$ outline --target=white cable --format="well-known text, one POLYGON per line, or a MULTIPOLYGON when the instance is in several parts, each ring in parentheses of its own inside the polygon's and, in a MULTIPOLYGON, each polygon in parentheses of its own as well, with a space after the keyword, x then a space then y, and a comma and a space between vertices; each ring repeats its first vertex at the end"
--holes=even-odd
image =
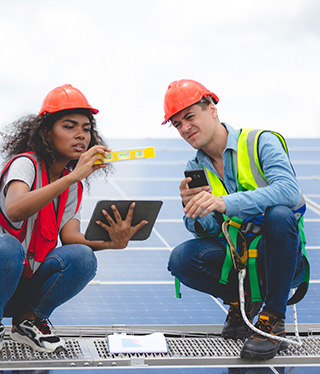
MULTIPOLYGON (((300 344, 301 347, 303 343, 300 337, 298 329, 297 312, 296 305, 294 304, 292 304, 293 313, 294 323, 295 331, 295 335, 297 340, 300 344)), ((292 289, 292 294, 294 293, 292 289)))
POLYGON ((250 329, 259 334, 268 338, 295 345, 299 347, 301 347, 303 343, 302 342, 299 335, 297 325, 297 318, 296 309, 294 309, 294 317, 296 333, 296 338, 297 336, 298 341, 270 334, 269 334, 258 329, 253 325, 251 324, 246 315, 245 310, 245 303, 244 288, 243 283, 244 285, 244 279, 246 275, 246 270, 242 268, 239 272, 239 290, 240 308, 243 319, 250 329))

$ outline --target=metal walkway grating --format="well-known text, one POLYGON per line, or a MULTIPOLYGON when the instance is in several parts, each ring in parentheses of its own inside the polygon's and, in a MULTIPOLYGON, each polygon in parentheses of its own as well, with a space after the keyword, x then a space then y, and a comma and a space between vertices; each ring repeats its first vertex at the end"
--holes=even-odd
MULTIPOLYGON (((154 353, 136 354, 113 354, 108 351, 107 335, 111 333, 125 332, 133 334, 134 326, 127 330, 126 327, 117 328, 111 327, 99 327, 91 329, 57 327, 57 333, 64 337, 66 344, 66 350, 56 353, 40 353, 27 346, 12 341, 6 332, 3 349, 0 353, 0 369, 23 368, 27 369, 43 367, 58 368, 83 367, 159 367, 163 366, 170 367, 185 365, 190 366, 226 366, 243 365, 256 367, 266 363, 241 360, 239 354, 244 340, 226 340, 218 336, 210 336, 201 332, 195 332, 196 326, 192 326, 193 334, 181 331, 180 337, 171 331, 178 331, 172 326, 153 326, 154 331, 161 331, 165 333, 169 352, 158 354, 154 353)), ((307 331, 301 332, 303 344, 300 348, 290 344, 287 349, 279 353, 274 359, 267 361, 268 365, 311 365, 320 363, 320 337, 318 328, 309 327, 307 331)), ((139 335, 144 327, 140 326, 136 331, 139 335)), ((149 329, 143 333, 153 332, 149 329)), ((183 327, 187 329, 188 325, 183 327)))

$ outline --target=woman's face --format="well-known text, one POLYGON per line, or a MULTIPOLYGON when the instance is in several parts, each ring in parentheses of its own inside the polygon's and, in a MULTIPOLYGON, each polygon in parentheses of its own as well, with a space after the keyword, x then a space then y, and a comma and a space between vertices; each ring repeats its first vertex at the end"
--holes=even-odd
POLYGON ((79 159, 80 155, 87 150, 91 139, 91 124, 88 117, 83 114, 72 113, 64 116, 62 118, 55 122, 49 133, 51 137, 54 146, 57 153, 56 157, 60 160, 64 160, 68 163, 69 161, 79 159))

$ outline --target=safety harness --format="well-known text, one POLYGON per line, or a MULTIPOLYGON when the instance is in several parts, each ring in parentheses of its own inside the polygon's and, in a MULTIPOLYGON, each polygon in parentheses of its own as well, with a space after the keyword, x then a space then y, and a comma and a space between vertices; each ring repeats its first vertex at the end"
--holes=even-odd
MULTIPOLYGON (((0 209, 0 225, 10 234, 18 239, 21 243, 25 240, 28 230, 32 230, 31 237, 27 247, 23 275, 27 277, 31 277, 40 264, 43 262, 50 251, 55 248, 57 241, 59 231, 59 227, 64 213, 69 193, 69 187, 58 198, 57 210, 55 208, 53 200, 39 211, 35 221, 33 227, 28 227, 28 219, 26 219, 20 229, 15 228, 0 209)), ((0 178, 0 184, 13 161, 19 157, 27 157, 32 161, 35 169, 35 178, 31 191, 49 184, 48 172, 44 162, 40 164, 41 170, 39 174, 38 167, 38 163, 33 152, 27 152, 18 155, 13 158, 7 163, 2 172, 0 178)), ((77 200, 75 213, 78 211, 82 196, 82 184, 78 181, 77 196, 77 200)), ((70 172, 66 169, 63 172, 63 176, 70 172)))
MULTIPOLYGON (((250 292, 252 302, 262 301, 260 290, 257 261, 258 253, 258 246, 262 236, 261 235, 262 215, 244 220, 234 217, 230 217, 223 215, 224 221, 222 225, 222 231, 219 236, 226 239, 226 253, 221 272, 220 283, 227 284, 230 271, 233 267, 238 270, 247 269, 249 276, 250 292)), ((237 191, 255 190, 257 188, 267 186, 268 184, 261 167, 258 152, 258 143, 260 135, 267 130, 247 129, 240 129, 238 135, 238 150, 232 154, 232 159, 234 175, 237 185, 237 191)), ((303 280, 287 303, 289 305, 299 302, 304 296, 308 289, 310 274, 310 268, 306 251, 305 246, 306 241, 303 229, 304 225, 303 221, 305 209, 305 200, 300 192, 300 203, 293 211, 298 221, 299 232, 302 245, 302 252, 305 264, 305 275, 303 280)), ((223 183, 218 176, 206 168, 207 175, 212 189, 212 194, 219 196, 227 195, 228 193, 223 183)), ((271 132, 278 137, 288 156, 288 151, 286 143, 283 137, 279 133, 271 132)), ((180 287, 180 283, 176 278, 176 297, 181 298, 180 287)))

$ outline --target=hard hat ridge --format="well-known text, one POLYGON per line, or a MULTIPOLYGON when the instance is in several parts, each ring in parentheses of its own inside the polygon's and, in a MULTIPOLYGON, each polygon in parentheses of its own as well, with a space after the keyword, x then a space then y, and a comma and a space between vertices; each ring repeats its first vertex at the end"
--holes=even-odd
POLYGON ((79 89, 75 88, 70 84, 65 84, 55 88, 47 94, 42 103, 41 108, 38 115, 49 113, 53 113, 64 110, 73 109, 86 109, 90 110, 92 114, 96 114, 100 111, 92 107, 88 102, 86 98, 79 89))

